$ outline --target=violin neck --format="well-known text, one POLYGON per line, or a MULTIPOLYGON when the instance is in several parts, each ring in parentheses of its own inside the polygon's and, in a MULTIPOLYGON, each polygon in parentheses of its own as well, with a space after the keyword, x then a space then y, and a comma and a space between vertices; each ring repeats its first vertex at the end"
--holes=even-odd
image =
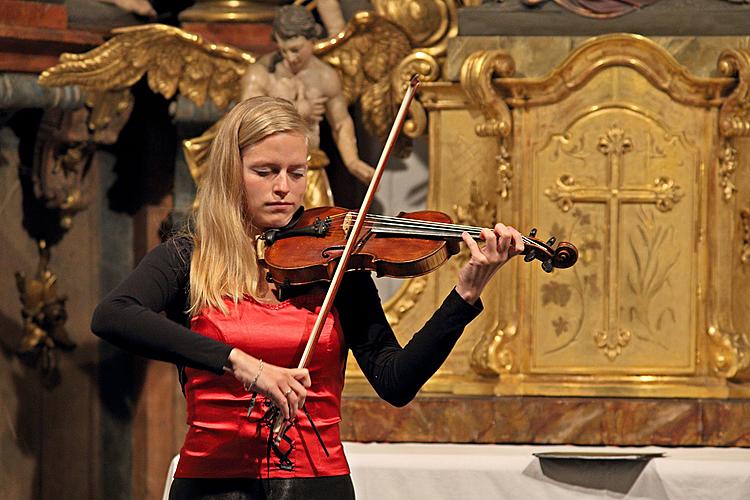
MULTIPOLYGON (((400 237, 461 240, 464 232, 468 233, 470 237, 477 241, 482 241, 481 232, 482 228, 478 227, 445 223, 441 223, 396 217, 392 217, 376 216, 368 225, 369 231, 377 235, 400 237)), ((536 243, 523 235, 523 241, 526 245, 536 243)))

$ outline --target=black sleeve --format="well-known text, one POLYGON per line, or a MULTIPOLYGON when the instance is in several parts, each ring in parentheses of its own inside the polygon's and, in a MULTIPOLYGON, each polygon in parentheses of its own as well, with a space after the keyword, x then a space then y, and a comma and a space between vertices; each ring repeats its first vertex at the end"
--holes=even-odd
POLYGON ((214 372, 218 374, 223 372, 231 347, 190 330, 174 319, 182 314, 183 319, 189 280, 190 248, 184 241, 172 240, 159 246, 146 255, 133 272, 119 285, 105 297, 95 310, 92 320, 91 329, 96 335, 128 351, 150 358, 214 372), (161 311, 167 311, 170 317, 162 315, 161 311))
POLYGON ((410 402, 425 382, 433 375, 446 359, 467 324, 482 311, 481 300, 473 305, 466 303, 454 289, 434 314, 402 349, 384 315, 376 287, 368 273, 350 272, 342 284, 336 299, 336 305, 348 345, 352 350, 362 371, 379 396, 394 406, 403 406, 410 402))

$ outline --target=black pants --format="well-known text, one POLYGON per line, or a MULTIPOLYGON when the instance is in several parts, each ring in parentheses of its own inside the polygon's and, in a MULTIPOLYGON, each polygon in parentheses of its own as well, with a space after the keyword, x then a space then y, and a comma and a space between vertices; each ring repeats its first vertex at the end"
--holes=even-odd
POLYGON ((355 496, 352 482, 349 475, 342 476, 283 479, 244 479, 240 478, 218 479, 175 478, 171 486, 169 500, 326 500, 330 499, 343 500, 354 500, 355 496))

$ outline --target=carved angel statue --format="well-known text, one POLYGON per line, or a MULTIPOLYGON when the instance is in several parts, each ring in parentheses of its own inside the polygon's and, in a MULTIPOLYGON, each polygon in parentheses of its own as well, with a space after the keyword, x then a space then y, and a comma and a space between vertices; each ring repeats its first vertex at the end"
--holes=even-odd
MULTIPOLYGON (((344 30, 331 39, 315 42, 322 34, 311 15, 303 6, 291 5, 280 8, 274 23, 273 32, 280 52, 257 62, 255 56, 234 48, 206 42, 200 37, 166 25, 148 25, 115 29, 112 38, 100 46, 84 54, 62 54, 61 63, 40 74, 40 83, 44 85, 78 85, 88 92, 88 103, 92 110, 90 126, 95 129, 107 123, 117 111, 127 109, 133 99, 129 89, 145 74, 151 89, 169 99, 179 92, 200 107, 209 99, 221 110, 243 98, 263 94, 284 97, 292 101, 312 126, 314 137, 310 137, 309 178, 305 202, 308 207, 332 203, 324 167, 329 160, 319 148, 318 125, 324 117, 330 124, 337 147, 347 168, 362 182, 370 181, 373 169, 359 158, 353 122, 346 107, 358 100, 361 104, 364 125, 371 134, 384 139, 412 73, 419 72, 429 80, 437 78, 437 63, 428 63, 408 57, 413 49, 413 41, 399 25, 378 14, 367 12, 357 13, 344 30)), ((199 182, 215 126, 200 137, 186 142, 186 154, 193 178, 199 182)), ((411 113, 421 114, 418 103, 411 113)))

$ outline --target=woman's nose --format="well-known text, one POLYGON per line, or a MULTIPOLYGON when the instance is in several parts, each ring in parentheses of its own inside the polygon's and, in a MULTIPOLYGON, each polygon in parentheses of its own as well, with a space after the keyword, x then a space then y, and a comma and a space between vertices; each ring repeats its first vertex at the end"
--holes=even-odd
POLYGON ((282 174, 278 175, 274 183, 274 192, 281 193, 285 194, 289 192, 289 182, 286 175, 282 174))

